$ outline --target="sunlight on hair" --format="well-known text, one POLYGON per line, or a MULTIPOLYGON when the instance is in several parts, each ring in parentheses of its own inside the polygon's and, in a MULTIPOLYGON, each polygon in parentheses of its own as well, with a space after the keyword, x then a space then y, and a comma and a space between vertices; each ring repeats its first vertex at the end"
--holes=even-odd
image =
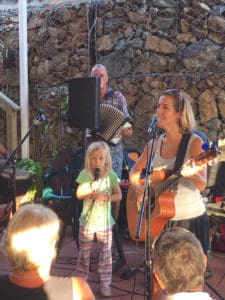
POLYGON ((46 259, 50 260, 49 255, 54 256, 55 249, 55 245, 58 229, 59 231, 59 226, 58 222, 52 222, 51 224, 35 227, 18 232, 13 234, 12 239, 12 248, 17 252, 26 252, 28 259, 36 265, 43 263, 46 259))

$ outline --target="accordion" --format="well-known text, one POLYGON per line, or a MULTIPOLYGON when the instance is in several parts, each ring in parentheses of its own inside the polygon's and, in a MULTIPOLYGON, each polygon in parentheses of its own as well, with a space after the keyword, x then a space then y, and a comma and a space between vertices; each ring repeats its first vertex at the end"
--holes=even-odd
POLYGON ((100 126, 95 133, 96 135, 108 143, 112 145, 115 145, 119 143, 119 142, 122 138, 122 136, 120 132, 122 128, 129 127, 131 126, 130 119, 130 118, 124 115, 121 111, 116 108, 106 104, 101 103, 100 106, 100 126))

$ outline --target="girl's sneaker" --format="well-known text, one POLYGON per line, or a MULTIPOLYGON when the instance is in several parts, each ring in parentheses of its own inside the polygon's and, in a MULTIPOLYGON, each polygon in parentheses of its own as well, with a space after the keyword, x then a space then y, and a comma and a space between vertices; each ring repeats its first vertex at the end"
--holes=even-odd
POLYGON ((107 283, 103 283, 102 285, 101 283, 100 290, 100 294, 104 297, 110 297, 112 295, 111 290, 111 288, 109 284, 107 283))

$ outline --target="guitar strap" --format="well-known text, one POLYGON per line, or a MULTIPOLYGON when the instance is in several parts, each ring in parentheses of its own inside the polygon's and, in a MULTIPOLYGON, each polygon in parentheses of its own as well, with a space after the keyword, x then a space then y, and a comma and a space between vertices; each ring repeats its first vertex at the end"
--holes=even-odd
POLYGON ((177 154, 176 159, 174 166, 173 173, 175 173, 183 164, 186 152, 186 150, 189 140, 191 136, 191 132, 189 132, 184 134, 183 134, 182 138, 180 142, 177 154))

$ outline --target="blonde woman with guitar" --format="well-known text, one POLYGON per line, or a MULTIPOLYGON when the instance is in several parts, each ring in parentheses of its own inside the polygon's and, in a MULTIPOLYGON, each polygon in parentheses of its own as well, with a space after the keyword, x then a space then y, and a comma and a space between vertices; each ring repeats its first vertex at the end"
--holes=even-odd
MULTIPOLYGON (((158 118, 158 127, 164 130, 164 133, 159 136, 154 143, 153 156, 153 172, 150 177, 152 192, 152 205, 151 222, 150 226, 152 234, 152 239, 165 228, 178 227, 186 228, 194 233, 200 241, 205 253, 210 250, 208 217, 206 213, 206 207, 200 192, 205 189, 207 181, 207 170, 205 164, 205 159, 202 148, 203 141, 198 135, 192 132, 195 127, 195 121, 193 112, 190 103, 184 98, 179 90, 171 89, 163 92, 159 98, 156 114, 158 118), (189 138, 183 151, 185 155, 182 162, 183 166, 174 172, 174 166, 179 147, 182 137, 188 133, 189 138)), ((150 140, 148 144, 130 172, 130 180, 131 186, 128 192, 127 203, 128 226, 132 237, 137 222, 139 202, 142 201, 143 186, 140 182, 140 175, 146 166, 150 151, 152 141, 150 140)), ((145 241, 145 230, 146 220, 144 219, 142 226, 142 232, 140 239, 145 241)))

